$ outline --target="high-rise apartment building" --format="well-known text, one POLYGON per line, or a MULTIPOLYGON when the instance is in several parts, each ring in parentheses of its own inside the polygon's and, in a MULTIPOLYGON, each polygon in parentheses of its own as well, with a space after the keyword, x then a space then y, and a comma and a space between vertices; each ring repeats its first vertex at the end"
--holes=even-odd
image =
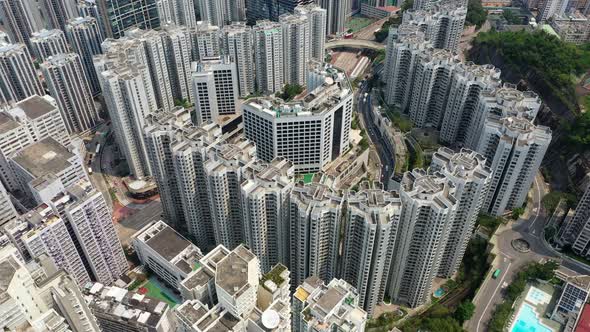
POLYGON ((236 114, 237 110, 236 102, 238 98, 238 81, 236 64, 230 60, 227 56, 212 58, 205 58, 201 61, 197 63, 193 63, 192 72, 192 85, 197 125, 211 121, 216 122, 219 117, 236 114))
POLYGON ((195 10, 195 5, 193 0, 157 0, 157 7, 161 25, 169 24, 180 25, 190 28, 196 27, 197 21, 195 10))
POLYGON ((401 183, 400 197, 403 206, 394 253, 390 275, 389 293, 393 301, 415 307, 426 302, 429 298, 433 282, 439 271, 450 230, 457 207, 457 201, 450 191, 451 187, 448 180, 441 173, 429 174, 419 168, 405 173, 401 183))
MULTIPOLYGON (((97 20, 98 26, 99 24, 101 34, 103 38, 107 38, 106 28, 104 23, 103 18, 99 10, 99 5, 96 0, 79 0, 77 3, 78 12, 77 16, 83 18, 87 17, 91 17, 97 20)), ((67 31, 67 26, 66 29, 67 31)))
POLYGON ((196 28, 190 29, 192 50, 191 57, 192 61, 199 61, 205 58, 220 56, 221 54, 221 49, 219 37, 219 27, 212 25, 206 21, 198 21, 196 28))
POLYGON ((54 197, 57 193, 82 180, 88 181, 88 177, 84 169, 82 159, 79 154, 72 145, 65 147, 58 142, 52 137, 48 137, 25 147, 16 152, 11 156, 10 163, 22 193, 26 194, 29 198, 34 200, 37 204, 41 204, 54 197))
POLYGON ((324 332, 341 329, 352 332, 364 332, 368 317, 367 313, 360 307, 359 302, 360 296, 356 289, 344 280, 338 279, 333 279, 327 285, 318 276, 313 276, 308 278, 298 286, 292 297, 292 332, 304 332, 319 331, 324 332))
POLYGON ((211 211, 209 207, 209 198, 206 190, 207 186, 204 167, 209 147, 224 139, 221 129, 217 124, 209 124, 199 127, 194 127, 191 122, 189 111, 179 107, 172 112, 158 112, 149 116, 144 130, 153 174, 158 184, 163 206, 165 220, 181 233, 191 235, 195 240, 195 244, 203 250, 209 250, 215 242, 211 211))
POLYGON ((158 84, 152 84, 157 104, 159 108, 169 110, 174 107, 174 103, 171 82, 169 78, 170 73, 168 67, 168 60, 166 50, 166 33, 163 31, 148 30, 133 29, 126 31, 126 36, 134 40, 140 41, 145 53, 144 63, 147 65, 152 81, 158 84))
POLYGON ((90 276, 85 268, 81 257, 69 233, 64 220, 52 212, 50 207, 45 209, 41 206, 35 211, 30 211, 27 217, 29 223, 32 227, 21 239, 29 254, 33 258, 37 258, 43 255, 49 256, 58 268, 64 269, 76 282, 80 287, 90 281, 90 276))
POLYGON ((90 181, 81 181, 66 188, 65 192, 56 196, 48 203, 55 213, 59 213, 62 219, 66 222, 70 235, 76 244, 79 255, 82 256, 93 279, 102 283, 111 284, 129 269, 122 247, 113 224, 110 210, 102 194, 92 187, 90 181))
POLYGON ((56 100, 59 108, 65 121, 67 130, 71 134, 85 132, 89 130, 95 126, 99 120, 99 116, 94 104, 89 84, 83 67, 79 55, 75 53, 60 54, 51 56, 41 65, 41 69, 50 93, 56 100))
POLYGON ((272 267, 279 263, 287 262, 289 255, 289 233, 291 227, 287 221, 289 210, 288 205, 289 195, 293 185, 294 179, 293 165, 285 159, 276 159, 269 164, 258 162, 247 165, 243 175, 244 180, 241 184, 241 197, 245 242, 252 251, 260 260, 262 272, 270 271, 272 267))
POLYGON ((69 48, 64 35, 63 31, 57 29, 49 30, 44 29, 36 32, 33 32, 30 41, 33 53, 39 62, 43 62, 50 56, 62 53, 69 53, 69 48))
POLYGON ((253 25, 257 22, 261 20, 273 20, 277 21, 279 16, 278 3, 274 0, 248 0, 246 4, 247 8, 246 12, 247 16, 247 20, 249 25, 253 25))
POLYGON ((352 88, 345 74, 330 66, 322 63, 315 63, 310 65, 310 76, 323 78, 324 83, 319 85, 302 98, 288 103, 278 99, 265 98, 251 99, 244 103, 242 107, 243 111, 245 135, 250 140, 256 144, 257 156, 261 159, 269 162, 278 157, 284 157, 294 164, 296 172, 301 173, 314 172, 321 170, 331 161, 335 159, 349 147, 353 99, 352 88))
POLYGON ((241 184, 244 180, 242 172, 244 167, 253 160, 255 153, 255 148, 252 143, 246 140, 237 140, 236 142, 221 144, 215 148, 215 153, 203 164, 205 175, 206 187, 200 190, 207 190, 211 212, 215 240, 216 244, 221 244, 229 248, 234 248, 245 241, 243 213, 242 196, 240 191, 241 184))
POLYGON ((102 20, 106 31, 106 36, 110 38, 119 38, 125 35, 126 31, 134 28, 147 29, 155 29, 160 27, 160 20, 156 0, 140 0, 131 2, 127 0, 112 0, 108 1, 97 1, 98 11, 101 15, 102 20))
POLYGON ((40 140, 51 137, 62 145, 66 146, 70 144, 70 138, 67 132, 64 121, 55 100, 49 96, 42 97, 35 95, 16 103, 11 109, 0 112, 0 178, 8 191, 13 191, 18 189, 20 185, 17 178, 14 174, 9 162, 10 157, 22 149, 40 140))
POLYGON ((44 93, 41 83, 38 77, 29 52, 25 44, 0 44, 0 103, 6 103, 9 101, 17 102, 33 95, 43 95, 44 93))
POLYGON ((200 6, 201 18, 203 21, 207 21, 216 26, 222 27, 227 24, 231 24, 233 22, 240 22, 246 20, 246 9, 245 0, 200 0, 200 6))
POLYGON ((470 150, 464 149, 456 153, 451 149, 443 147, 433 154, 430 171, 439 172, 443 174, 453 186, 452 191, 453 195, 457 201, 457 211, 454 216, 446 246, 444 250, 438 273, 439 277, 448 278, 452 277, 459 267, 474 229, 475 223, 486 196, 491 178, 491 171, 486 165, 483 156, 470 150))
POLYGON ((16 210, 4 186, 0 182, 0 227, 5 224, 15 219, 18 215, 16 210))
POLYGON ((514 84, 505 83, 501 86, 491 91, 483 91, 478 102, 478 108, 477 112, 473 113, 472 117, 464 129, 465 145, 472 149, 477 149, 480 137, 484 127, 486 119, 491 115, 503 117, 512 116, 516 116, 523 117, 532 121, 536 118, 542 104, 542 101, 538 95, 531 91, 519 91, 514 84))
POLYGON ((47 304, 39 294, 39 290, 35 285, 35 281, 29 271, 18 257, 11 255, 0 259, 0 270, 2 273, 0 280, 3 286, 0 292, 2 299, 0 304, 0 308, 3 314, 0 317, 0 328, 11 331, 24 330, 29 328, 30 324, 41 318, 46 311, 50 310, 51 306, 47 304))
POLYGON ((347 210, 345 226, 342 260, 342 277, 354 286, 359 292, 359 306, 371 314, 378 303, 382 302, 385 295, 394 249, 400 226, 401 207, 401 201, 397 193, 391 193, 378 189, 368 189, 349 196, 347 202, 347 210))
POLYGON ((413 75, 414 67, 419 58, 421 51, 425 48, 431 46, 425 40, 424 33, 420 31, 417 27, 407 26, 401 26, 398 31, 397 37, 394 30, 390 29, 386 51, 385 72, 386 82, 385 98, 388 104, 395 106, 403 111, 408 108, 411 100, 412 82, 409 78, 413 75))
POLYGON ((480 98, 484 93, 491 91, 501 86, 500 75, 500 70, 491 65, 477 65, 470 63, 465 63, 458 67, 455 71, 452 76, 443 117, 440 129, 439 141, 449 144, 463 146, 467 145, 473 119, 477 118, 479 110, 478 106, 480 98))
POLYGON ((292 189, 289 201, 289 216, 291 229, 289 233, 290 253, 289 264, 294 284, 302 284, 307 277, 314 276, 327 280, 333 279, 339 274, 338 265, 340 234, 342 224, 344 199, 327 186, 316 184, 312 184, 304 186, 297 185, 292 189))
POLYGON ((89 308, 79 287, 71 277, 62 273, 58 273, 54 278, 55 281, 48 283, 51 293, 54 305, 67 322, 71 330, 77 332, 96 332, 100 331, 96 322, 94 316, 89 308))
POLYGON ((168 66, 170 83, 174 100, 182 100, 192 102, 191 61, 191 39, 189 30, 183 27, 174 25, 163 25, 162 30, 166 32, 164 39, 166 44, 166 56, 169 62, 168 66))
POLYGON ((272 94, 281 91, 286 81, 284 74, 284 37, 281 24, 274 22, 264 20, 259 22, 253 27, 254 39, 255 65, 256 71, 256 87, 257 91, 267 94, 272 94))
POLYGON ((65 32, 65 27, 68 21, 78 16, 78 9, 76 5, 76 2, 67 0, 41 0, 41 7, 43 11, 44 16, 47 23, 52 29, 58 29, 65 32))
POLYGON ((565 241, 564 242, 572 243, 572 249, 578 254, 587 257, 590 243, 590 186, 582 196, 575 210, 574 216, 572 217, 571 222, 567 225, 561 227, 568 227, 564 231, 563 237, 565 241))
POLYGON ((552 137, 551 130, 547 127, 534 125, 531 120, 521 117, 513 116, 503 117, 491 115, 487 118, 480 138, 477 151, 485 157, 493 173, 489 191, 483 206, 484 210, 493 215, 502 215, 505 211, 521 207, 524 203, 552 137))
POLYGON ((29 45, 29 40, 33 32, 41 28, 37 23, 33 16, 33 14, 30 1, 25 0, 0 0, 0 18, 8 33, 10 37, 11 42, 16 43, 21 43, 29 45))
POLYGON ((65 31, 69 42, 72 47, 73 51, 79 55, 93 96, 100 94, 100 84, 96 70, 93 61, 93 57, 103 53, 101 44, 104 40, 104 36, 96 18, 88 16, 83 17, 78 17, 69 21, 65 31))
POLYGON ((143 132, 146 117, 151 113, 157 110, 155 94, 148 68, 144 65, 126 65, 122 64, 101 73, 102 79, 102 89, 113 126, 119 148, 123 151, 131 172, 137 178, 151 175, 151 169, 148 159, 143 132))
MULTIPOLYGON (((183 197, 180 192, 180 184, 177 179, 173 162, 172 149, 172 143, 176 141, 176 132, 182 133, 185 127, 188 128, 191 121, 191 117, 189 111, 179 107, 171 112, 158 112, 149 116, 146 120, 146 125, 144 130, 146 143, 148 147, 149 159, 152 169, 152 173, 158 184, 159 191, 161 198, 165 221, 175 229, 184 234, 192 234, 189 230, 183 207, 183 197)), ((205 249, 204 242, 199 238, 196 242, 199 247, 205 249)))
POLYGON ((325 46, 327 31, 326 33, 327 25, 327 11, 316 4, 311 4, 307 5, 298 6, 295 10, 295 14, 307 16, 310 27, 309 38, 310 58, 319 61, 324 61, 325 57, 325 46))
POLYGON ((453 51, 457 50, 464 26, 467 12, 467 7, 454 7, 450 6, 446 3, 434 6, 430 9, 426 10, 411 10, 404 12, 403 17, 402 25, 415 25, 425 33, 426 40, 430 41, 433 47, 440 49, 447 49, 453 51))
POLYGON ((547 0, 540 3, 539 8, 537 19, 540 22, 545 22, 555 15, 560 15, 565 13, 567 8, 570 1, 566 0, 547 0))
POLYGON ((327 33, 330 35, 336 35, 345 31, 345 26, 346 20, 351 13, 351 0, 319 0, 319 5, 327 11, 327 33))
POLYGON ((421 54, 419 59, 415 64, 413 75, 406 78, 412 81, 411 97, 408 112, 410 118, 416 127, 433 127, 437 129, 443 118, 446 102, 448 95, 452 76, 456 66, 460 64, 459 59, 452 53, 446 50, 442 50, 429 48, 421 54))
POLYGON ((233 23, 222 28, 222 39, 223 53, 229 56, 232 62, 236 64, 239 96, 243 98, 254 93, 255 91, 254 40, 253 42, 252 28, 243 23, 233 23))
POLYGON ((307 16, 302 14, 284 14, 278 19, 282 26, 283 36, 283 63, 285 83, 290 84, 296 84, 302 86, 306 85, 307 77, 307 67, 310 59, 311 49, 310 38, 311 28, 309 20, 307 16))

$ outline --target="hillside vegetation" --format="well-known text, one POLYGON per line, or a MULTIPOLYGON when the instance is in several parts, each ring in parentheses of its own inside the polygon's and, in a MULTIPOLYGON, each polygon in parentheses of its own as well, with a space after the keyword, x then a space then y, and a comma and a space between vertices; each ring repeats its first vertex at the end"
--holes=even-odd
POLYGON ((477 63, 491 63, 502 69, 503 78, 516 83, 521 79, 526 80, 548 103, 550 107, 554 108, 557 102, 562 103, 565 108, 571 111, 578 111, 578 105, 574 87, 576 78, 582 74, 590 68, 590 47, 586 46, 580 47, 570 43, 566 43, 553 36, 541 31, 531 32, 522 31, 514 32, 501 32, 492 31, 478 34, 473 43, 473 47, 467 57, 477 63))

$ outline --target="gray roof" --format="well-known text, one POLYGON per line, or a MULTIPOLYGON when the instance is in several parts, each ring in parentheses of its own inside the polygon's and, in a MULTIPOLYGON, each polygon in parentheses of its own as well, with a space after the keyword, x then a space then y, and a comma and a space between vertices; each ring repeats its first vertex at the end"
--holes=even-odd
POLYGON ((323 309, 325 313, 328 312, 338 304, 344 298, 345 294, 341 292, 338 288, 334 287, 330 287, 323 295, 322 294, 316 303, 316 305, 323 309))
POLYGON ((215 276, 211 274, 208 267, 201 267, 191 275, 186 278, 183 282, 183 285, 189 289, 192 289, 196 287, 205 285, 215 276))
POLYGON ((19 152, 14 158, 12 159, 36 178, 48 174, 56 174, 71 166, 71 162, 67 161, 75 155, 69 151, 62 145, 52 138, 46 138, 27 147, 19 152))
POLYGON ((146 241, 146 244, 168 261, 170 261, 185 249, 191 245, 191 243, 180 235, 170 227, 165 227, 153 237, 146 241))
POLYGON ((47 100, 37 95, 35 95, 23 100, 16 104, 16 107, 22 109, 27 116, 32 119, 35 119, 48 113, 52 111, 56 110, 56 107, 47 100))
POLYGON ((10 117, 4 113, 0 112, 0 132, 2 133, 6 133, 6 132, 15 128, 19 127, 19 124, 10 117))
POLYGON ((217 265, 216 283, 228 293, 233 296, 239 292, 242 288, 248 284, 248 262, 234 252, 232 252, 217 265))

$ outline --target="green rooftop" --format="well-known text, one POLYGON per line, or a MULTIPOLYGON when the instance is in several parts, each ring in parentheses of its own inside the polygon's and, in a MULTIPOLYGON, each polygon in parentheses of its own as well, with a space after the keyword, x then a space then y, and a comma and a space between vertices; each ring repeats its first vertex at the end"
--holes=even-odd
POLYGON ((306 184, 308 184, 312 182, 314 177, 315 173, 310 173, 303 175, 303 182, 306 184))

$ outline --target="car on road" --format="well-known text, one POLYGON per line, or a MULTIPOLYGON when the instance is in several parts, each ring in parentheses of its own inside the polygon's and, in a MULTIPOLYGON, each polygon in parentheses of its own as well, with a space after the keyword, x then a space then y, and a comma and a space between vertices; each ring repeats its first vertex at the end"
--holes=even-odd
POLYGON ((493 279, 497 279, 500 275, 501 273, 501 269, 497 269, 493 272, 492 277, 493 279))

